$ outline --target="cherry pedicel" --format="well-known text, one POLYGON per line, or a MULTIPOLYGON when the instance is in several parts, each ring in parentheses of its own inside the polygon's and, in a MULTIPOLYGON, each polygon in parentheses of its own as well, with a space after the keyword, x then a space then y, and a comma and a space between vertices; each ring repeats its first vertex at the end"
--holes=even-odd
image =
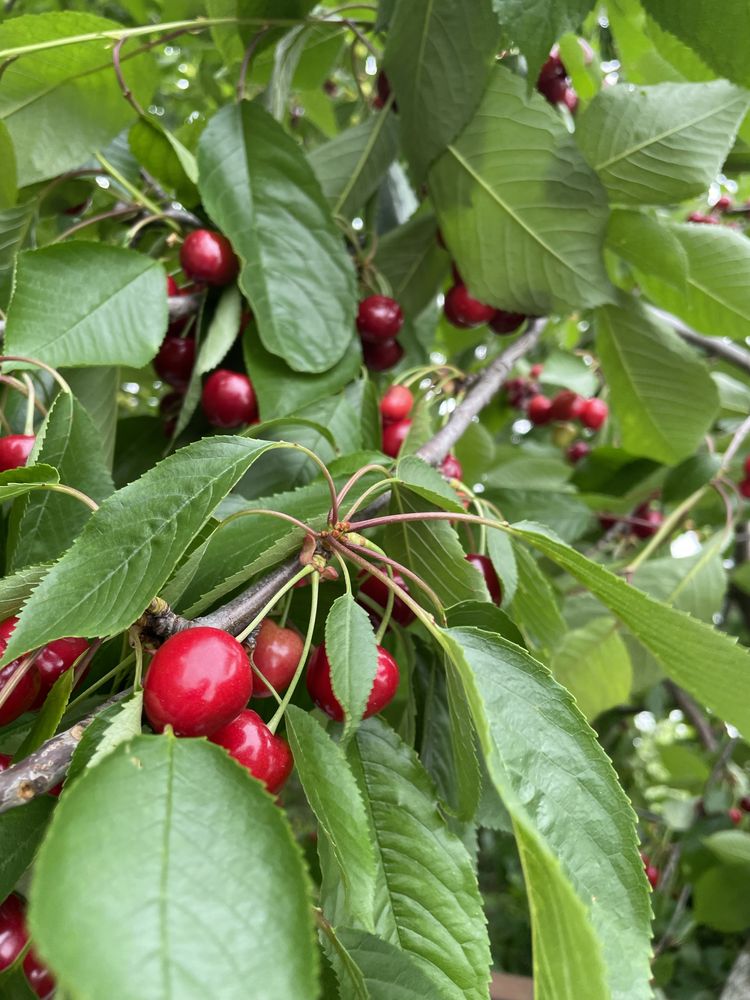
POLYGON ((25 466, 35 441, 35 435, 19 434, 14 434, 0 437, 0 472, 4 472, 25 466))
POLYGON ((201 400, 202 407, 208 420, 213 426, 226 429, 253 423, 258 419, 257 399, 252 382, 246 375, 225 369, 218 369, 209 376, 204 383, 201 400))
POLYGON ((233 720, 211 735, 210 740, 226 749, 232 757, 246 768, 255 777, 264 783, 268 791, 273 794, 277 793, 288 778, 293 768, 293 756, 286 741, 272 733, 257 713, 251 710, 243 710, 233 720))
POLYGON ((366 366, 370 371, 381 372, 394 368, 401 360, 405 353, 403 348, 395 339, 376 342, 362 341, 363 360, 366 366))
POLYGON ((477 327, 490 321, 496 312, 495 308, 484 304, 470 295, 464 284, 456 284, 445 294, 444 311, 446 319, 453 325, 462 329, 477 327))
POLYGON ((403 313, 398 303, 388 296, 372 295, 361 301, 359 305, 357 319, 357 327, 362 339, 378 342, 392 340, 397 336, 403 325, 403 313))
POLYGON ((247 703, 252 693, 253 681, 251 665, 242 645, 226 631, 210 627, 195 627, 173 635, 162 645, 152 659, 144 684, 144 709, 154 731, 161 732, 169 724, 178 736, 197 736, 210 735, 235 718, 247 703))
MULTIPOLYGON (((368 575, 360 586, 360 593, 366 596, 383 609, 385 609, 387 603, 389 590, 388 585, 373 575, 368 575)), ((391 617, 399 624, 404 627, 408 626, 415 620, 416 616, 412 610, 398 595, 394 595, 394 599, 391 617)), ((394 583, 409 594, 409 588, 400 574, 394 572, 393 579, 394 583)))
POLYGON ((457 458, 452 454, 448 454, 442 461, 439 468, 442 475, 449 479, 455 479, 459 481, 463 479, 463 470, 461 465, 457 458))
POLYGON ((464 558, 482 574, 491 598, 494 603, 499 606, 502 602, 502 586, 490 559, 487 556, 475 553, 469 553, 464 558))
POLYGON ((405 386, 396 384, 389 387, 380 402, 380 413, 384 423, 392 423, 406 418, 413 408, 414 398, 410 390, 405 386))
POLYGON ((514 333, 528 317, 524 314, 508 312, 501 310, 496 310, 489 322, 490 329, 494 332, 501 335, 514 333))
POLYGON ((397 457, 413 423, 407 418, 396 422, 388 424, 383 428, 382 439, 382 451, 387 455, 393 458, 397 457))
MULTIPOLYGON (((284 691, 291 682, 303 652, 304 642, 301 636, 292 629, 281 627, 271 619, 263 619, 252 654, 252 659, 256 668, 278 693, 284 691)), ((253 687, 253 696, 257 698, 272 697, 272 691, 254 670, 253 687)))
MULTIPOLYGON (((344 718, 344 712, 333 692, 331 681, 331 669, 324 644, 314 651, 308 666, 306 679, 308 691, 315 704, 335 720, 341 722, 344 718)), ((390 653, 381 646, 377 646, 377 666, 376 673, 363 717, 367 718, 380 712, 394 697, 398 688, 400 677, 398 665, 390 653)))
POLYGON ((584 426, 592 430, 598 430, 606 421, 609 413, 609 409, 607 403, 597 397, 584 400, 580 413, 580 419, 584 426))
POLYGON ((191 337, 180 337, 169 333, 162 343, 158 352, 153 361, 154 369, 161 380, 178 389, 186 389, 195 363, 196 347, 195 340, 191 337))
POLYGON ((197 229, 187 235, 180 250, 180 262, 185 273, 191 280, 218 286, 226 285, 236 277, 239 269, 239 262, 228 240, 220 233, 205 229, 197 229))
POLYGON ((539 426, 549 423, 551 419, 551 414, 550 414, 552 403, 546 396, 539 394, 531 398, 528 404, 527 413, 529 420, 535 425, 539 426))

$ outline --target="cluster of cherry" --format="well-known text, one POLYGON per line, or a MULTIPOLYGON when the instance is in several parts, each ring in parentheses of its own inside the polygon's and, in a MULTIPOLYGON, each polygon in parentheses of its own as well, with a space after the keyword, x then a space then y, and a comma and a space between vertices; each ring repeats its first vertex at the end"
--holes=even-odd
MULTIPOLYGON (((0 904, 0 972, 9 968, 19 957, 27 946, 29 941, 29 934, 26 921, 26 908, 24 900, 17 893, 13 893, 0 904)), ((22 966, 25 977, 31 990, 42 1000, 52 997, 55 990, 55 981, 51 973, 39 960, 31 946, 23 958, 22 966)))
POLYGON ((372 295, 363 299, 359 304, 356 323, 362 346, 364 362, 370 371, 383 372, 396 366, 404 355, 404 350, 397 338, 404 321, 403 313, 398 303, 392 297, 381 295, 372 295))

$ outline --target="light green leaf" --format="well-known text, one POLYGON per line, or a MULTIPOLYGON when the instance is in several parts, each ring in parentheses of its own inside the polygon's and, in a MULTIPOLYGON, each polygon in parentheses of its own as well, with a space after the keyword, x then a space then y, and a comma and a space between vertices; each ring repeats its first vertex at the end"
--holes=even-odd
POLYGON ((33 752, 54 735, 66 710, 73 684, 74 676, 74 670, 70 667, 59 676, 46 698, 43 706, 37 715, 31 729, 14 755, 14 762, 21 760, 33 752))
POLYGON ((513 547, 507 535, 500 531, 490 529, 487 533, 487 552, 502 584, 503 602, 506 606, 512 602, 518 585, 518 571, 513 547))
POLYGON ((26 567, 10 575, 4 576, 0 581, 0 620, 15 615, 33 591, 49 570, 51 564, 38 564, 40 565, 26 567))
POLYGON ((388 281, 395 297, 406 316, 415 320, 435 298, 445 278, 449 263, 448 253, 437 243, 437 223, 432 213, 421 213, 404 224, 393 228, 379 240, 374 260, 375 265, 388 281))
POLYGON ((521 546, 514 546, 517 565, 518 577, 517 588, 510 609, 511 614, 530 644, 538 648, 550 651, 556 648, 562 640, 567 630, 560 611, 557 597, 551 585, 530 553, 521 546))
POLYGON ((346 909, 353 924, 364 929, 373 929, 373 910, 376 874, 374 857, 369 838, 368 821, 361 795, 341 746, 331 739, 320 724, 307 712, 290 704, 286 714, 286 729, 298 773, 309 804, 328 840, 346 893, 346 909))
MULTIPOLYGON (((40 796, 31 800, 20 808, 14 808, 0 815, 0 894, 5 900, 31 863, 38 847, 45 834, 56 800, 50 796, 40 796)), ((3 984, 0 980, 0 991, 3 984)))
POLYGON ((298 145, 271 116, 256 104, 226 105, 211 120, 201 136, 198 154, 201 194, 207 211, 231 240, 242 261, 239 283, 252 308, 265 349, 283 358, 295 371, 324 372, 343 357, 354 334, 355 292, 354 270, 316 179, 298 145))
POLYGON ((705 542, 701 552, 678 559, 670 557, 650 559, 639 567, 633 577, 633 585, 660 601, 664 601, 710 624, 721 608, 727 586, 727 576, 723 565, 721 552, 724 545, 722 533, 718 533, 715 537, 705 542))
POLYGON ((558 113, 536 92, 529 96, 525 81, 501 66, 496 67, 475 117, 430 170, 429 184, 442 232, 473 296, 500 308, 534 314, 596 306, 610 300, 612 291, 604 270, 602 247, 608 214, 605 192, 565 128, 558 113))
POLYGON ((593 720, 601 713, 613 707, 627 703, 630 693, 632 678, 632 668, 627 649, 618 631, 617 623, 608 616, 594 619, 584 627, 567 632, 561 644, 555 649, 550 662, 550 668, 557 681, 569 690, 575 699, 578 707, 587 720, 593 720))
POLYGON ((612 407, 620 428, 623 446, 629 453, 672 465, 694 453, 711 426, 718 410, 718 394, 703 359, 666 325, 652 318, 638 302, 623 296, 619 305, 603 307, 597 314, 597 350, 610 392, 612 407))
POLYGON ((434 996, 435 984, 421 969, 413 957, 393 944, 371 934, 348 928, 343 928, 336 931, 337 952, 327 952, 333 957, 340 983, 341 997, 347 1000, 414 1000, 434 996), (352 963, 359 974, 364 992, 356 992, 359 977, 353 981, 350 972, 352 963), (346 960, 342 960, 341 952, 346 952, 346 960))
POLYGON ((32 198, 14 207, 0 211, 0 308, 7 309, 10 298, 13 273, 17 253, 25 245, 35 214, 37 202, 32 198))
POLYGON ((0 119, 0 161, 3 165, 3 169, 0 173, 0 210, 5 210, 14 205, 17 197, 17 175, 15 157, 12 140, 5 124, 0 119))
POLYGON ((327 616, 325 628, 325 648, 331 667, 331 683, 335 695, 344 710, 345 722, 343 739, 347 740, 362 719, 377 671, 377 650, 373 630, 367 612, 355 602, 351 595, 345 593, 335 600, 327 616))
POLYGON ((658 275, 682 294, 686 286, 688 266, 687 254, 674 232, 654 217, 643 212, 621 209, 612 212, 607 231, 607 247, 639 270, 658 275))
POLYGON ((231 996, 292 997, 313 1000, 317 997, 317 964, 310 910, 310 892, 300 853, 284 816, 258 782, 211 742, 165 736, 140 736, 114 751, 77 781, 60 801, 53 824, 39 854, 32 883, 29 921, 36 948, 54 968, 61 986, 78 994, 101 997, 122 997, 123 986, 143 1000, 202 1000, 216 993, 216 983, 227 983, 227 970, 232 970, 231 996), (248 941, 262 939, 273 948, 248 947, 248 941), (60 926, 77 926, 77 934, 60 934, 60 926), (107 815, 107 837, 101 836, 101 815, 107 815), (91 885, 108 886, 108 892, 91 893, 91 885), (119 945, 113 950, 107 943, 115 938, 119 945))
MULTIPOLYGON (((145 365, 156 353, 167 326, 167 304, 164 292, 165 272, 159 263, 135 251, 103 244, 80 241, 51 246, 21 254, 17 264, 15 289, 7 319, 6 344, 8 353, 43 358, 47 364, 77 366, 123 364, 133 367, 145 365)), ((16 361, 12 367, 30 367, 16 361)))
POLYGON ((178 200, 189 205, 195 204, 199 198, 196 186, 198 174, 194 156, 179 141, 176 137, 162 127, 160 123, 153 119, 139 118, 128 133, 128 140, 131 151, 141 165, 169 191, 173 191, 178 200))
POLYGON ((594 0, 539 0, 531 4, 526 0, 492 0, 493 6, 504 29, 519 46, 528 63, 528 79, 530 84, 534 82, 554 43, 568 32, 578 32, 584 19, 595 5, 594 0))
POLYGON ((97 429, 100 439, 100 446, 108 466, 111 470, 113 460, 117 427, 118 412, 119 368, 115 367, 96 368, 89 367, 80 369, 66 369, 61 372, 70 386, 74 395, 87 411, 97 429))
POLYGON ((722 861, 732 864, 739 864, 750 867, 750 833, 742 830, 720 830, 704 838, 703 843, 710 851, 722 861))
POLYGON ((662 83, 652 87, 623 85, 601 89, 578 121, 576 138, 586 160, 596 171, 615 204, 671 204, 703 192, 719 171, 733 143, 739 126, 750 104, 750 94, 722 80, 700 83, 662 83))
POLYGON ((647 890, 637 846, 634 815, 610 763, 567 692, 556 683, 545 668, 524 651, 493 634, 469 628, 444 629, 442 637, 468 698, 490 776, 511 815, 525 874, 532 915, 535 995, 540 1000, 579 1000, 583 997, 610 997, 628 1000, 650 997, 650 916, 647 890))
POLYGON ((86 728, 82 737, 75 749, 68 773, 67 784, 71 783, 73 779, 88 768, 93 766, 123 743, 141 734, 142 724, 143 691, 139 690, 125 700, 112 705, 100 712, 86 728))
POLYGON ((51 465, 40 464, 9 470, 0 474, 0 501, 5 501, 25 494, 33 490, 43 488, 48 484, 57 484, 59 480, 59 473, 51 465))
POLYGON ((458 500, 455 491, 448 484, 444 477, 434 468, 415 455, 408 455, 397 463, 396 474, 399 480, 412 492, 417 494, 430 503, 444 510, 463 514, 464 508, 458 500))
POLYGON ((700 876, 693 885, 693 917, 696 923, 705 925, 725 934, 736 933, 750 927, 750 870, 744 865, 728 864, 711 868, 700 876))

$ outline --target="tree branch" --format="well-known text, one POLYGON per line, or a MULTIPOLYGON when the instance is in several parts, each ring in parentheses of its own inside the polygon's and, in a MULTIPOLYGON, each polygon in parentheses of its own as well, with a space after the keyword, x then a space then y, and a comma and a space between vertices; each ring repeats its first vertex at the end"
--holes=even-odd
POLYGON ((672 314, 666 311, 647 304, 646 309, 651 315, 672 327, 673 330, 687 342, 701 349, 706 353, 726 361, 750 373, 750 352, 727 338, 709 337, 697 332, 672 314))
POLYGON ((746 1000, 750 994, 750 942, 748 942, 739 954, 733 965, 719 1000, 746 1000))

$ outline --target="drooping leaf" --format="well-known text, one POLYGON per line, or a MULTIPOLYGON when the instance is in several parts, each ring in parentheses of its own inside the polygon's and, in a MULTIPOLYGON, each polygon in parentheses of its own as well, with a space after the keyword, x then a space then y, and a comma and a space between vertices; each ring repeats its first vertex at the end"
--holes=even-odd
POLYGON ((527 61, 529 82, 534 82, 554 43, 568 32, 577 32, 585 18, 595 5, 593 0, 539 0, 531 4, 522 0, 492 0, 493 6, 504 29, 519 46, 527 61))
POLYGON ((724 862, 731 864, 739 864, 750 868, 750 834, 742 830, 719 830, 704 838, 703 843, 714 855, 724 862))
POLYGON ((0 893, 4 900, 15 887, 19 879, 28 868, 45 833, 55 804, 54 798, 50 796, 39 796, 26 803, 23 807, 9 810, 0 816, 0 893))
POLYGON ((7 319, 6 344, 8 353, 39 357, 52 366, 94 366, 124 364, 136 367, 146 364, 156 353, 167 326, 167 305, 164 293, 165 272, 159 263, 141 253, 100 243, 76 241, 22 253, 18 260, 14 293, 7 319))
POLYGON ((428 502, 444 510, 462 513, 464 509, 457 498, 456 493, 448 484, 444 477, 434 468, 415 455, 407 455, 398 462, 396 473, 398 478, 411 492, 415 493, 428 502))
POLYGON ((326 619, 325 632, 325 643, 327 655, 331 666, 331 683, 335 695, 344 710, 345 718, 344 737, 345 741, 358 725, 364 713, 377 671, 377 652, 374 634, 367 612, 355 602, 351 595, 343 594, 333 604, 326 619))
POLYGON ((562 640, 566 632, 566 626, 560 611, 557 597, 550 583, 530 553, 518 545, 515 552, 518 575, 517 588, 511 606, 511 613, 529 643, 538 649, 553 650, 562 640))
POLYGON ((123 984, 140 997, 156 1000, 206 998, 231 971, 239 994, 317 998, 316 953, 314 949, 308 880, 284 815, 258 783, 213 743, 167 736, 140 736, 114 751, 77 781, 62 799, 34 870, 29 918, 36 948, 53 965, 62 987, 93 996, 119 996, 123 984), (248 940, 263 938, 272 948, 247 947, 248 940), (59 934, 60 926, 76 924, 77 934, 59 934), (101 835, 101 815, 107 815, 107 837, 101 835), (107 892, 92 892, 93 886, 107 886, 107 892), (119 943, 116 949, 109 947, 114 935, 119 943))
POLYGON ((610 299, 611 291, 601 255, 607 216, 606 194, 556 113, 539 94, 528 95, 524 80, 499 65, 494 71, 475 116, 430 170, 429 185, 443 234, 460 271, 466 278, 470 292, 482 301, 509 310, 535 314, 599 305, 610 299))
POLYGON ((227 105, 212 118, 201 137, 198 153, 201 196, 211 216, 231 240, 242 261, 239 283, 252 308, 265 349, 283 358, 297 372, 325 372, 344 356, 354 332, 355 288, 353 268, 311 168, 296 143, 273 118, 257 104, 227 105))
POLYGON ((379 240, 374 260, 377 267, 390 283, 394 296, 407 317, 416 318, 433 301, 445 278, 449 262, 449 255, 437 242, 437 223, 432 213, 420 214, 391 230, 379 240))
POLYGON ((9 470, 0 474, 0 501, 6 501, 42 488, 47 484, 57 484, 59 480, 59 473, 52 466, 45 464, 37 464, 30 466, 9 470))
POLYGON ((488 530, 487 535, 487 553, 502 584, 503 605, 508 606, 513 600, 518 584, 518 571, 513 547, 507 535, 499 531, 488 530))

